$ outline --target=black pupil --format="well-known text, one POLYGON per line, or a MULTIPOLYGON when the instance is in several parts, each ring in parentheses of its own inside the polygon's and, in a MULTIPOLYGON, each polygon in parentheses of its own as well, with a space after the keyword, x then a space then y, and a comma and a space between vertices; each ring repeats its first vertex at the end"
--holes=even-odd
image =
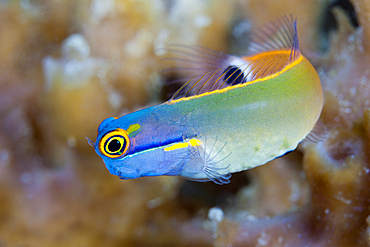
POLYGON ((108 150, 111 152, 118 152, 121 148, 121 144, 119 140, 115 139, 111 141, 110 142, 108 145, 108 150))
POLYGON ((240 84, 244 82, 244 76, 242 70, 234 66, 229 66, 223 73, 227 72, 226 73, 224 76, 224 81, 225 79, 226 84, 231 85, 240 84))

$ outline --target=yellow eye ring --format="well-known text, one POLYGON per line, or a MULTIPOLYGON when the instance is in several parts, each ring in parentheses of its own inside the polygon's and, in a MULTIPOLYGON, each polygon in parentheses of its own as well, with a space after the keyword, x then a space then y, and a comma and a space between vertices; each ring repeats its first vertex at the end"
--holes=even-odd
POLYGON ((116 158, 124 155, 128 152, 130 145, 130 140, 127 132, 123 129, 117 128, 117 129, 112 131, 108 133, 103 136, 99 143, 99 149, 101 153, 110 158, 116 158))

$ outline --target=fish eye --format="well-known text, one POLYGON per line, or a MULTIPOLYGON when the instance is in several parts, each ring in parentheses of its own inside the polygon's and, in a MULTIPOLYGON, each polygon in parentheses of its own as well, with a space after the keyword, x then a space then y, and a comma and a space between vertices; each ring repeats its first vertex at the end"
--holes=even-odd
POLYGON ((118 128, 117 129, 110 132, 109 132, 102 137, 99 143, 99 149, 101 153, 110 158, 115 158, 120 157, 124 155, 128 152, 130 145, 130 140, 128 134, 125 130, 118 128))

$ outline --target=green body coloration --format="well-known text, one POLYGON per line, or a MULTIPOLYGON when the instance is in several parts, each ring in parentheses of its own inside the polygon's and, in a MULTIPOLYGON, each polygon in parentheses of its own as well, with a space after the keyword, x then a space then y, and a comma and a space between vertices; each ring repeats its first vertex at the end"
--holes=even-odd
MULTIPOLYGON (((215 93, 196 98, 181 100, 175 103, 165 103, 162 107, 173 107, 175 112, 182 116, 181 123, 197 130, 201 142, 207 153, 213 148, 210 157, 217 155, 214 161, 223 160, 215 164, 218 168, 230 167, 222 172, 225 174, 240 171, 264 164, 268 161, 280 156, 289 151, 294 150, 297 146, 313 128, 321 112, 323 101, 322 89, 318 75, 308 60, 303 57, 301 62, 275 77, 248 85, 228 90, 221 93, 215 93)), ((198 174, 197 178, 208 178, 203 174, 198 174)), ((185 168, 183 175, 187 177, 185 168)))

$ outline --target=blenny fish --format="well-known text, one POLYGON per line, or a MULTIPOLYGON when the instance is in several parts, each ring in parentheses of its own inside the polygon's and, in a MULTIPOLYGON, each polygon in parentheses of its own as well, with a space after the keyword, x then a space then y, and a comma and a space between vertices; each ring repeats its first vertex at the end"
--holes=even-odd
POLYGON ((232 173, 256 167, 295 149, 314 127, 320 115, 323 104, 323 94, 319 78, 313 66, 300 52, 297 31, 297 20, 284 16, 252 34, 246 57, 238 57, 196 46, 192 48, 181 46, 169 48, 179 55, 178 61, 189 63, 189 67, 179 67, 178 70, 187 71, 192 76, 167 102, 131 113, 118 118, 109 117, 99 125, 96 142, 88 141, 103 160, 110 173, 122 179, 132 179, 148 176, 178 176, 197 181, 212 181, 218 184, 229 184, 232 173))

